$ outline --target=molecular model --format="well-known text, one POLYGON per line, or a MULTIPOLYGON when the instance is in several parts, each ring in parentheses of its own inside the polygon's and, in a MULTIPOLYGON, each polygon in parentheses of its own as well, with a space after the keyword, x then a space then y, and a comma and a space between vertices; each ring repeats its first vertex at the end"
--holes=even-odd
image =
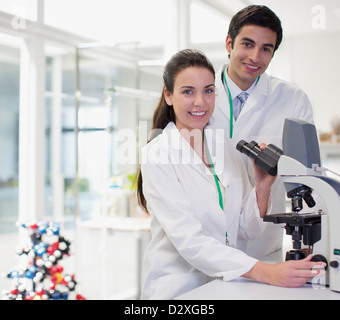
POLYGON ((11 289, 4 292, 4 299, 11 300, 67 300, 71 299, 82 300, 86 299, 82 296, 75 293, 77 283, 74 275, 63 275, 64 268, 59 263, 65 256, 70 256, 70 242, 60 235, 60 228, 59 223, 41 222, 30 224, 20 224, 21 227, 27 229, 30 235, 31 243, 27 246, 17 251, 18 256, 22 258, 26 258, 22 266, 15 267, 8 273, 4 275, 13 281, 11 289))

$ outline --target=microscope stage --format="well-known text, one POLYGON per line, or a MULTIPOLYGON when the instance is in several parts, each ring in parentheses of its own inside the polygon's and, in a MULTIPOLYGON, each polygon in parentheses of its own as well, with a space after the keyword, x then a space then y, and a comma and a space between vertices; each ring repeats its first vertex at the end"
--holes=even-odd
POLYGON ((291 213, 284 213, 282 214, 274 214, 265 216, 263 220, 266 222, 271 222, 275 224, 280 224, 284 223, 289 225, 292 226, 299 226, 310 225, 321 222, 321 216, 320 214, 312 213, 303 214, 291 213))

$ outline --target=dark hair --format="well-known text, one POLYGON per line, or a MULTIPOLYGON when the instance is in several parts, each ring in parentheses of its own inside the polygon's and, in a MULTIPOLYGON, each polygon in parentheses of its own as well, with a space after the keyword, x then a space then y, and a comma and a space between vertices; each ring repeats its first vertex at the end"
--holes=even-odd
MULTIPOLYGON (((167 126, 169 122, 176 122, 175 114, 173 107, 168 105, 165 100, 164 91, 165 87, 170 93, 173 93, 176 76, 182 71, 191 67, 199 67, 209 69, 215 78, 215 71, 213 66, 207 57, 201 51, 189 49, 185 49, 178 52, 174 55, 172 57, 166 65, 164 70, 163 77, 164 84, 161 97, 157 107, 156 108, 153 115, 153 121, 151 136, 148 142, 152 140, 157 135, 152 135, 154 133, 158 133, 167 126)), ((146 200, 143 193, 142 184, 142 175, 139 167, 139 171, 137 175, 137 197, 139 205, 147 212, 146 200)))
POLYGON ((215 77, 215 72, 214 68, 211 63, 205 55, 201 52, 197 50, 186 49, 176 53, 170 60, 166 65, 164 70, 163 77, 164 85, 159 103, 154 112, 153 117, 153 124, 152 129, 164 129, 169 122, 175 122, 175 116, 173 108, 166 103, 164 95, 164 91, 165 87, 170 93, 173 93, 175 80, 176 76, 182 71, 190 67, 199 67, 206 68, 211 71, 215 77))
POLYGON ((230 23, 228 33, 232 41, 231 45, 234 46, 234 42, 236 37, 239 33, 242 27, 246 25, 255 25, 268 28, 277 33, 277 38, 276 43, 274 48, 274 52, 278 49, 282 41, 283 34, 281 22, 275 13, 266 6, 260 5, 251 5, 241 10, 236 14, 233 17, 230 23))

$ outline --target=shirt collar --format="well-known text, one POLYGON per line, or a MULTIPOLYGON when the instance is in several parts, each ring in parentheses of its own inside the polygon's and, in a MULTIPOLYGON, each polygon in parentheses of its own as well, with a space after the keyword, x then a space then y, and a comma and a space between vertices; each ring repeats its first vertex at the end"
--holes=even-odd
MULTIPOLYGON (((242 92, 243 92, 236 84, 232 81, 227 72, 226 73, 226 78, 227 84, 229 88, 232 99, 233 100, 242 92)), ((257 81, 254 81, 252 85, 244 92, 246 92, 250 95, 251 93, 254 89, 257 81)), ((221 72, 224 72, 225 68, 224 70, 221 72)))

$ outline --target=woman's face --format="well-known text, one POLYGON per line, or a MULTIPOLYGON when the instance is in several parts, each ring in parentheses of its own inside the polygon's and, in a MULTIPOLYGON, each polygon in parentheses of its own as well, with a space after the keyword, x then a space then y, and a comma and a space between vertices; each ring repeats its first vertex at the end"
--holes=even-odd
POLYGON ((178 73, 175 79, 173 93, 171 93, 166 89, 164 89, 164 93, 167 104, 173 106, 176 119, 176 125, 178 130, 186 129, 190 131, 193 129, 198 129, 202 130, 208 122, 213 112, 215 103, 215 84, 214 74, 206 68, 202 67, 189 67, 178 73))

